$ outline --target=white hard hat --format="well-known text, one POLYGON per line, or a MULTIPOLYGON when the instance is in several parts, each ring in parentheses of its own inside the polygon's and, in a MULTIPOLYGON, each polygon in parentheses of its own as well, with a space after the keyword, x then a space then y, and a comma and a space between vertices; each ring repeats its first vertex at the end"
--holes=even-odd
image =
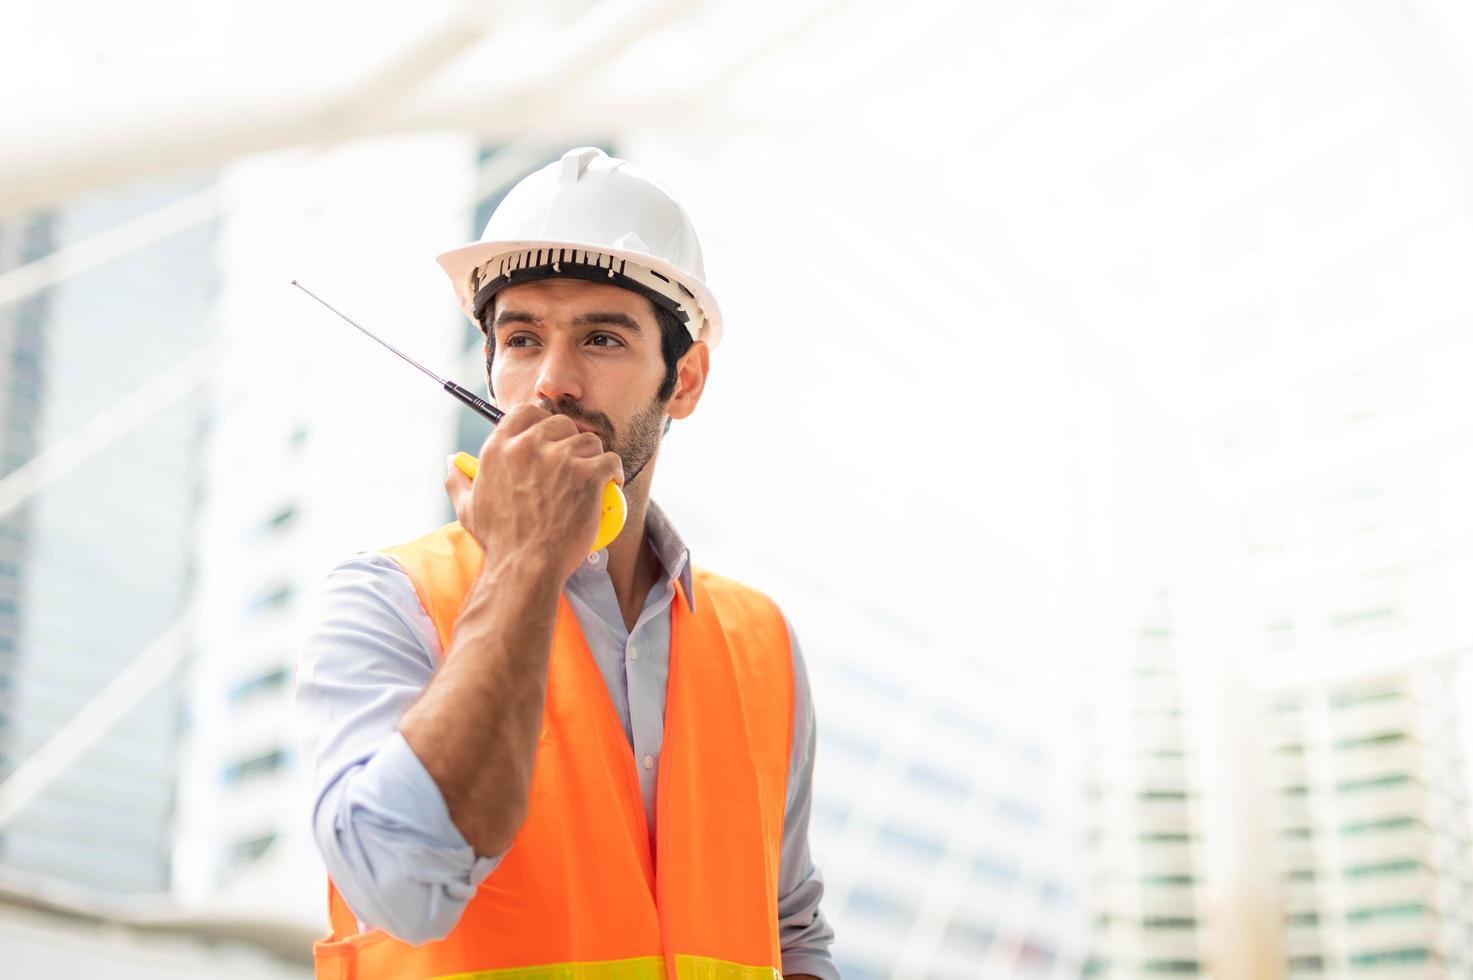
POLYGON ((609 283, 636 291, 669 310, 685 323, 692 336, 714 347, 721 336, 721 317, 714 297, 706 285, 700 244, 688 215, 667 191, 636 167, 595 147, 569 149, 558 161, 533 172, 514 186, 492 214, 480 240, 439 255, 438 261, 450 277, 465 313, 478 325, 496 292, 508 285, 562 276, 609 283))

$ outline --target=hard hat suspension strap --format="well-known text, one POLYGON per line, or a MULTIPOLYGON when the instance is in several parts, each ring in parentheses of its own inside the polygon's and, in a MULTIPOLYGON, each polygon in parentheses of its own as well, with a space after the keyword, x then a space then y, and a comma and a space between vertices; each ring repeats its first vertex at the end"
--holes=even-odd
POLYGON ((473 308, 475 318, 485 332, 486 327, 485 314, 497 292, 509 286, 552 278, 571 278, 611 284, 640 294, 674 314, 695 337, 700 325, 692 326, 692 312, 698 310, 694 295, 683 284, 672 280, 655 270, 621 257, 586 249, 564 248, 536 248, 499 256, 473 272, 471 278, 474 291, 473 308))

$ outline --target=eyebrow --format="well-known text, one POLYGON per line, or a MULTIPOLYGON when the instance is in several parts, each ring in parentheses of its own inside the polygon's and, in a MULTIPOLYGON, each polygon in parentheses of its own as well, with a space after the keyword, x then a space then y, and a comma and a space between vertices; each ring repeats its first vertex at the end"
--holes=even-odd
MULTIPOLYGON (((599 325, 612 325, 622 327, 634 333, 642 333, 641 327, 638 322, 626 313, 614 311, 596 311, 579 315, 571 322, 576 326, 599 325)), ((515 323, 541 325, 542 319, 527 311, 508 309, 501 312, 496 316, 492 324, 492 331, 506 324, 515 323)))
POLYGON ((621 326, 635 333, 641 333, 641 328, 637 321, 627 314, 620 312, 591 312, 580 315, 573 320, 574 325, 593 325, 597 324, 621 326))

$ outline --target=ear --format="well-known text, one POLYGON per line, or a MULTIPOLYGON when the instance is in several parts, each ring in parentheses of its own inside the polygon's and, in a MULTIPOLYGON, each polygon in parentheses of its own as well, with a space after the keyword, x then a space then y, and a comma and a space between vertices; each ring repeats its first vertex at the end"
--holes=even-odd
POLYGON ((675 389, 665 407, 665 413, 673 419, 684 419, 693 413, 704 389, 709 368, 709 348, 705 341, 695 341, 677 363, 677 381, 675 389))

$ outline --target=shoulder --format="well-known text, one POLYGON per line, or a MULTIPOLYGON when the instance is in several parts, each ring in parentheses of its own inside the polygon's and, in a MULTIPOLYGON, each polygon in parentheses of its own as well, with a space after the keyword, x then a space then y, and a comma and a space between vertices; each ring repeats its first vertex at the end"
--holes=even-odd
POLYGON ((704 592, 720 609, 724 606, 743 606, 753 609, 763 609, 780 618, 781 614, 775 602, 764 592, 737 580, 700 567, 692 567, 692 578, 698 598, 704 592))
POLYGON ((326 573, 323 593, 324 605, 329 611, 341 603, 353 604, 367 602, 398 607, 404 605, 403 598, 414 599, 414 590, 403 566, 387 554, 376 552, 358 552, 341 560, 326 573))
POLYGON ((403 564, 414 564, 418 565, 440 563, 462 564, 471 557, 479 561, 482 554, 478 544, 458 521, 452 521, 416 538, 378 548, 375 553, 389 556, 403 564))
POLYGON ((355 675, 391 660, 433 665, 440 643, 406 572, 395 560, 383 554, 362 552, 343 559, 327 573, 303 642, 299 646, 298 682, 315 677, 355 675))
POLYGON ((775 601, 762 591, 736 580, 696 566, 692 572, 697 617, 705 610, 714 615, 728 636, 746 636, 758 640, 763 647, 791 651, 793 635, 786 618, 775 601))
POLYGON ((457 522, 450 522, 418 538, 381 549, 380 553, 399 564, 412 583, 420 604, 433 621, 443 647, 448 649, 450 636, 464 598, 481 572, 485 556, 478 542, 457 522))

